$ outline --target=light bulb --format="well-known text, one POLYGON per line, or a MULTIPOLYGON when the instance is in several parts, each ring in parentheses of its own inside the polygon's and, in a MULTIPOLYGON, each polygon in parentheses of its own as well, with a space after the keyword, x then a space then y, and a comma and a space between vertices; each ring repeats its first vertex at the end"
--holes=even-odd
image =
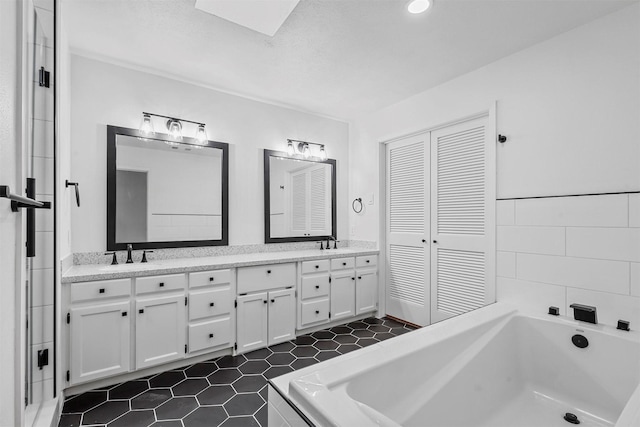
POLYGON ((170 119, 167 123, 167 127, 169 131, 169 133, 173 138, 177 140, 181 140, 182 138, 182 126, 180 122, 178 120, 170 119))
POLYGON ((327 158, 327 157, 324 145, 322 145, 320 149, 320 156, 319 156, 322 160, 326 160, 327 158))
POLYGON ((409 3, 407 7, 409 12, 413 14, 416 14, 424 12, 431 6, 431 0, 414 0, 409 3))
POLYGON ((143 114, 143 120, 140 127, 140 131, 145 135, 149 135, 153 133, 154 133, 153 126, 151 120, 151 118, 149 114, 143 114))
POLYGON ((208 141, 208 139, 204 124, 200 124, 196 132, 196 140, 202 145, 207 145, 208 141))
POLYGON ((303 153, 304 158, 309 158, 310 156, 310 149, 308 144, 305 144, 303 150, 302 155, 303 153))
POLYGON ((288 140, 287 151, 288 156, 290 156, 294 155, 295 151, 294 150, 293 142, 290 140, 288 140))

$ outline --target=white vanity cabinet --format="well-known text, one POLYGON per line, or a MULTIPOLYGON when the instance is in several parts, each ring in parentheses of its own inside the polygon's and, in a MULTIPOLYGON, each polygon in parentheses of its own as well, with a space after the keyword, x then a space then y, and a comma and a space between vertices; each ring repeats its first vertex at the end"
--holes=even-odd
POLYGON ((331 306, 332 320, 352 317, 356 315, 356 288, 355 283, 356 279, 355 272, 355 257, 349 257, 347 258, 337 258, 331 260, 331 306))
POLYGON ((329 260, 317 260, 315 261, 305 261, 301 262, 301 274, 299 290, 299 294, 298 329, 302 329, 312 326, 328 322, 330 315, 330 280, 329 271, 330 265, 329 260))
POLYGON ((369 256, 360 256, 356 257, 355 293, 355 314, 358 315, 376 310, 378 306, 378 290, 377 255, 371 255, 369 256))
POLYGON ((293 262, 288 264, 269 265, 238 268, 237 273, 238 304, 237 311, 237 353, 243 353, 293 339, 295 338, 295 288, 296 266, 293 262))
POLYGON ((233 347, 235 340, 235 280, 230 269, 221 270, 189 273, 188 312, 188 354, 203 353, 221 348, 233 347))
POLYGON ((67 377, 71 385, 130 371, 130 342, 131 320, 130 311, 131 279, 120 279, 85 283, 74 283, 69 286, 69 296, 70 305, 66 315, 66 322, 68 326, 68 370, 67 377))
POLYGON ((186 331, 185 312, 186 300, 184 295, 186 280, 185 274, 143 277, 135 280, 136 289, 135 312, 135 351, 136 369, 143 368, 184 358, 186 351, 186 331))

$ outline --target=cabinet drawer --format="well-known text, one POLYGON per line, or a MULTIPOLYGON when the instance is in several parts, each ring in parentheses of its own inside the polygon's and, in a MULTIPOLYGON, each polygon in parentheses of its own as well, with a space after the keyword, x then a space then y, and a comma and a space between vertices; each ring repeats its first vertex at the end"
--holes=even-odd
POLYGON ((206 286, 213 285, 226 284, 230 283, 231 279, 231 270, 227 269, 222 270, 199 272, 189 273, 189 286, 190 288, 206 286))
POLYGON ((147 293, 172 290, 180 290, 185 288, 185 274, 176 274, 172 275, 155 276, 136 278, 136 295, 147 293))
POLYGON ((306 274, 318 272, 325 272, 329 270, 329 260, 317 260, 315 261, 306 261, 302 262, 302 274, 306 274))
POLYGON ((301 324, 304 325, 326 321, 329 319, 329 297, 324 299, 311 301, 301 303, 301 324))
POLYGON ((377 255, 370 255, 366 256, 360 256, 356 257, 356 266, 357 268, 368 267, 372 267, 376 266, 377 262, 377 255))
POLYGON ((75 283, 71 284, 70 295, 71 302, 76 302, 90 300, 97 300, 118 297, 128 297, 131 293, 131 279, 119 279, 117 280, 113 280, 90 282, 75 283))
POLYGON ((210 290, 202 291, 194 291, 189 293, 189 320, 191 321, 208 317, 217 316, 223 314, 230 313, 232 306, 232 296, 230 286, 221 286, 210 290))
POLYGON ((237 284, 237 292, 241 294, 267 290, 271 289, 295 286, 296 278, 296 271, 294 262, 285 264, 267 265, 262 266, 244 267, 238 269, 237 284))
POLYGON ((328 273, 307 277, 302 277, 301 282, 301 299, 307 299, 324 296, 328 296, 329 292, 329 277, 328 273))
POLYGON ((333 271, 343 269, 350 269, 354 268, 355 263, 355 259, 352 257, 348 257, 350 258, 340 258, 332 259, 331 262, 331 270, 333 271))
POLYGON ((202 323, 192 324, 189 325, 188 337, 189 341, 188 347, 190 353, 227 344, 230 346, 231 336, 231 317, 226 317, 224 318, 202 323))

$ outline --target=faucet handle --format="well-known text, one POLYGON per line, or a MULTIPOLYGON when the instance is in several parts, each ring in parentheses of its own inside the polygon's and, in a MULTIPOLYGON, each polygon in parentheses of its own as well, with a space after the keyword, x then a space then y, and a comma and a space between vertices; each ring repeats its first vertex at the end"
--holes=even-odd
POLYGON ((113 255, 113 256, 112 260, 111 265, 117 265, 118 263, 116 255, 116 252, 107 252, 103 254, 106 255, 113 255))
POLYGON ((155 251, 151 250, 143 250, 143 254, 142 258, 141 263, 146 263, 148 262, 146 256, 147 253, 152 253, 155 251))
POLYGON ((334 248, 332 249, 337 249, 337 243, 340 242, 334 239, 334 248))

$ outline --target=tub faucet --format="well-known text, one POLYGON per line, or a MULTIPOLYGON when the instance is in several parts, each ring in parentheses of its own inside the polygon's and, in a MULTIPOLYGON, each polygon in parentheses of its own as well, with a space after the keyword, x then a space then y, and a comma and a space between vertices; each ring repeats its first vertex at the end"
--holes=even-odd
POLYGON ((597 310, 595 306, 590 306, 574 303, 569 306, 574 309, 574 319, 577 320, 586 322, 594 324, 597 324, 597 310))
POLYGON ((132 256, 132 244, 127 244, 127 258, 126 263, 133 263, 132 256))

